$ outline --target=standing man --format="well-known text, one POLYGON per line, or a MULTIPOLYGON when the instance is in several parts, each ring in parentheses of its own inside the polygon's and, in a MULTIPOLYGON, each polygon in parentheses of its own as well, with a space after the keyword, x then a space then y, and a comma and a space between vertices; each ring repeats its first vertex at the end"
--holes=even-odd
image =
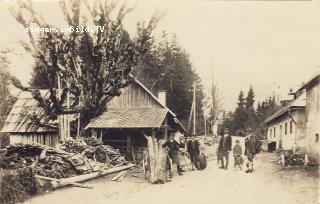
POLYGON ((225 170, 228 168, 229 156, 229 151, 231 151, 232 145, 232 139, 230 135, 229 136, 229 131, 226 127, 224 130, 224 133, 220 140, 220 142, 218 148, 219 155, 221 156, 221 167, 218 167, 225 170), (226 162, 226 164, 224 164, 224 158, 226 162))
MULTIPOLYGON (((173 160, 171 161, 177 165, 177 171, 179 175, 184 175, 181 173, 185 171, 181 168, 180 162, 178 157, 178 153, 180 146, 180 144, 175 140, 174 139, 175 135, 174 132, 171 132, 169 136, 169 140, 165 142, 162 146, 163 148, 167 148, 169 152, 169 157, 173 160)), ((169 176, 172 177, 172 175, 169 176)), ((171 168, 170 171, 171 173, 171 168)))
POLYGON ((254 156, 256 152, 255 153, 256 143, 256 138, 253 136, 251 128, 249 128, 246 130, 246 134, 247 136, 245 140, 245 154, 247 158, 246 169, 245 173, 251 173, 253 170, 253 162, 254 156))
POLYGON ((196 136, 192 135, 190 140, 187 143, 187 150, 190 155, 190 157, 192 164, 192 169, 193 171, 195 166, 198 170, 199 168, 199 153, 200 155, 199 143, 196 139, 195 141, 195 137, 196 136))

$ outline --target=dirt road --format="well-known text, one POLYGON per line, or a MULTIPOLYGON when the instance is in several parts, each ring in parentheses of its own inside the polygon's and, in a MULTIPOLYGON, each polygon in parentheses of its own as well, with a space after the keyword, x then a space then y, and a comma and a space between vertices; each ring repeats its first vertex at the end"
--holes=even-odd
POLYGON ((187 172, 182 176, 175 176, 170 183, 162 184, 156 184, 152 185, 143 180, 141 172, 132 172, 121 182, 114 182, 109 180, 111 176, 88 182, 88 184, 94 185, 94 189, 84 189, 75 187, 62 189, 48 194, 36 197, 26 202, 34 204, 47 204, 66 203, 70 204, 107 203, 117 204, 140 203, 149 203, 156 204, 160 203, 173 204, 209 204, 217 203, 222 204, 237 203, 235 202, 250 204, 256 203, 263 204, 295 204, 293 203, 310 204, 319 203, 319 182, 318 170, 309 171, 305 171, 301 169, 282 169, 276 162, 278 156, 268 153, 261 153, 255 161, 255 170, 252 174, 248 174, 238 169, 234 169, 232 163, 228 170, 222 170, 217 167, 216 160, 209 160, 207 169, 200 171, 193 171, 187 172))

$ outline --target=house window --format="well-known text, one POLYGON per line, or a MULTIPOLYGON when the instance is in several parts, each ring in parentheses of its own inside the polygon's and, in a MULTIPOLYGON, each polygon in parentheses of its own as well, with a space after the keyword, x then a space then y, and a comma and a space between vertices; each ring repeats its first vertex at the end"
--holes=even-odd
POLYGON ((281 137, 282 134, 282 125, 280 125, 280 128, 279 133, 281 137))
POLYGON ((275 126, 273 132, 274 130, 274 138, 276 138, 276 128, 275 126))
POLYGON ((290 121, 290 135, 292 133, 293 127, 293 121, 290 121))
POLYGON ((270 128, 270 140, 272 137, 272 128, 270 128))
POLYGON ((319 142, 319 134, 315 134, 316 140, 316 142, 319 142))
POLYGON ((287 135, 287 123, 285 123, 285 135, 287 135))

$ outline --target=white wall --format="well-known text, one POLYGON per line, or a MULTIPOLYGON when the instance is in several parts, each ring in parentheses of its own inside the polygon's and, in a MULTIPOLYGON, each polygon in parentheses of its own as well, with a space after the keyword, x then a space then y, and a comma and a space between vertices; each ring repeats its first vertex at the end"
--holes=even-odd
POLYGON ((290 134, 290 122, 291 120, 288 115, 283 118, 273 123, 268 126, 268 132, 267 137, 269 141, 275 141, 276 143, 276 148, 280 148, 280 141, 282 138, 282 148, 285 150, 290 150, 292 149, 294 145, 295 129, 296 128, 294 123, 292 123, 292 131, 290 134), (287 134, 285 134, 285 124, 287 124, 287 134), (281 129, 280 127, 281 125, 281 129), (275 134, 274 132, 275 130, 275 134))
POLYGON ((305 111, 303 110, 296 110, 291 112, 291 116, 293 120, 289 117, 288 113, 280 119, 275 120, 273 123, 268 124, 268 132, 267 137, 269 141, 275 141, 276 143, 276 147, 280 149, 280 141, 282 138, 282 147, 284 150, 303 149, 306 147, 305 138, 306 134, 306 124, 305 111), (290 131, 290 123, 292 123, 292 131, 290 131), (287 124, 287 132, 285 132, 285 124, 287 124), (276 133, 274 133, 274 130, 276 130, 276 133), (272 135, 271 132, 271 128, 272 130, 272 135), (282 128, 279 127, 281 126, 282 128))
POLYGON ((320 141, 316 142, 316 134, 320 135, 320 84, 318 84, 309 90, 307 90, 307 105, 306 109, 307 117, 307 135, 306 140, 308 152, 310 158, 319 162, 320 146, 320 141))

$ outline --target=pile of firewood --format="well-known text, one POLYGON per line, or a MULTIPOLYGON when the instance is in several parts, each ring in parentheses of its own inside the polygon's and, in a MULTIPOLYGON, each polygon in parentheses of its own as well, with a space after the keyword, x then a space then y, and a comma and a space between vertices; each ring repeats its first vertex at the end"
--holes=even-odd
POLYGON ((287 151, 283 152, 284 167, 285 166, 289 165, 292 166, 301 166, 305 164, 305 155, 303 154, 293 154, 292 151, 287 151))
POLYGON ((1 150, 0 161, 0 168, 5 169, 19 169, 27 167, 31 167, 37 175, 59 179, 62 178, 67 178, 79 175, 90 173, 104 169, 108 169, 116 166, 120 166, 128 164, 123 155, 120 154, 118 150, 106 145, 89 146, 84 142, 69 141, 61 145, 60 144, 60 149, 50 148, 36 144, 18 144, 9 146, 6 148, 1 150))
POLYGON ((108 145, 103 145, 103 144, 100 140, 93 138, 85 138, 84 140, 80 141, 73 141, 71 140, 66 142, 60 146, 61 149, 67 152, 73 153, 77 153, 81 154, 89 159, 93 160, 97 162, 104 163, 110 166, 119 166, 128 163, 123 155, 121 155, 119 150, 112 147, 108 145))
MULTIPOLYGON (((18 144, 12 145, 0 150, 0 203, 21 202, 26 198, 39 192, 42 192, 69 185, 73 185, 86 188, 93 188, 87 185, 79 183, 80 182, 96 178, 101 176, 120 171, 133 167, 134 165, 127 162, 118 150, 106 145, 100 144, 91 139, 92 147, 83 141, 69 141, 60 145, 60 148, 52 148, 36 144, 18 144)), ((117 178, 117 181, 121 180, 124 176, 117 178)))

